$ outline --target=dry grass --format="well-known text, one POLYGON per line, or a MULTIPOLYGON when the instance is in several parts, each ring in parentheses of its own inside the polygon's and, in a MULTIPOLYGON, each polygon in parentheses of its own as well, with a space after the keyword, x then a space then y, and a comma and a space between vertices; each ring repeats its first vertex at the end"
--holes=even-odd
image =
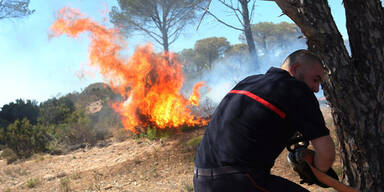
POLYGON ((33 188, 39 185, 40 184, 40 180, 36 178, 31 178, 26 181, 26 186, 29 188, 33 188))
MULTIPOLYGON (((0 160, 0 191, 103 191, 162 191, 166 192, 170 191, 185 192, 193 191, 192 179, 193 175, 193 158, 200 139, 204 132, 203 128, 182 133, 177 134, 165 139, 157 139, 150 141, 146 138, 142 138, 134 139, 128 136, 123 142, 117 141, 103 148, 96 147, 88 149, 80 149, 71 153, 66 155, 48 156, 41 156, 21 162, 15 164, 7 165, 4 160, 0 160), (32 187, 25 186, 29 182, 32 187), (32 175, 34 179, 40 178, 36 180, 31 180, 32 175)), ((289 179, 295 182, 299 182, 299 177, 292 171, 286 159, 287 152, 285 150, 276 161, 275 166, 272 171, 275 174, 289 179)), ((312 191, 333 191, 313 186, 302 185, 306 188, 312 191)), ((340 170, 340 162, 335 164, 336 170, 340 170)), ((328 123, 333 122, 328 119, 330 117, 325 114, 325 118, 328 123)), ((334 131, 333 125, 329 125, 332 135, 334 131)))
POLYGON ((60 191, 63 192, 70 192, 71 190, 70 181, 71 180, 67 177, 60 179, 60 191))

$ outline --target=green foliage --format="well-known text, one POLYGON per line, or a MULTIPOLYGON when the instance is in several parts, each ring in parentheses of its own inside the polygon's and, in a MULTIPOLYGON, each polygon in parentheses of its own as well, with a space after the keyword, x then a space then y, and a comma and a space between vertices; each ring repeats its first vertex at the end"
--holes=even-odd
POLYGON ((38 120, 39 124, 47 126, 49 125, 56 124, 60 124, 65 123, 65 122, 75 110, 75 106, 71 99, 64 97, 58 99, 54 98, 48 100, 40 104, 40 114, 38 120))
POLYGON ((49 151, 49 153, 54 155, 58 155, 63 153, 63 148, 62 144, 60 144, 58 139, 52 139, 47 146, 47 151, 49 151))
POLYGON ((9 124, 10 123, 6 120, 0 117, 0 129, 4 129, 5 126, 6 128, 9 124))
POLYGON ((31 178, 27 180, 26 185, 28 188, 33 188, 40 184, 40 180, 35 178, 31 178))
POLYGON ((224 37, 212 37, 210 38, 202 39, 197 41, 195 44, 194 49, 196 53, 196 55, 195 56, 198 62, 206 66, 206 68, 211 69, 214 61, 220 58, 224 57, 224 53, 227 51, 230 46, 230 45, 226 38, 224 37))
POLYGON ((198 147, 201 142, 202 138, 202 136, 197 136, 195 137, 194 137, 188 140, 186 143, 187 146, 192 148, 195 149, 198 147))
POLYGON ((149 127, 147 130, 146 134, 149 140, 154 140, 156 138, 157 134, 157 130, 158 129, 149 127))
POLYGON ((59 142, 69 145, 84 143, 95 144, 96 140, 96 132, 94 128, 90 126, 90 117, 82 110, 75 110, 65 121, 65 123, 60 124, 56 126, 56 128, 54 132, 55 138, 57 138, 59 142))
POLYGON ((129 138, 134 134, 134 137, 137 137, 137 135, 122 128, 114 130, 113 129, 112 135, 113 133, 113 136, 116 140, 120 142, 124 141, 129 138))
POLYGON ((60 179, 60 191, 65 192, 70 192, 71 190, 70 183, 70 179, 67 177, 63 177, 65 178, 60 179))
POLYGON ((226 55, 228 56, 235 55, 244 54, 247 50, 248 52, 247 48, 247 45, 246 44, 238 43, 240 44, 235 44, 230 46, 230 48, 226 50, 226 55))
POLYGON ((111 108, 105 103, 103 108, 99 111, 96 113, 90 114, 91 122, 91 127, 95 127, 94 128, 96 132, 96 136, 98 140, 102 140, 112 136, 114 130, 120 130, 124 127, 123 126, 121 122, 121 118, 120 115, 111 108))
POLYGON ((13 150, 9 148, 5 148, 5 150, 4 148, 0 156, 1 159, 5 159, 7 162, 7 164, 10 164, 16 161, 17 161, 18 158, 16 154, 13 150))
POLYGON ((101 99, 114 100, 114 99, 119 97, 119 95, 116 95, 108 85, 104 83, 93 83, 85 88, 80 95, 80 98, 78 99, 83 100, 85 99, 81 98, 82 97, 86 97, 87 101, 95 101, 101 99))
POLYGON ((199 7, 204 5, 207 1, 205 0, 164 0, 160 1, 156 0, 148 0, 144 1, 140 0, 118 0, 118 7, 114 6, 110 12, 111 22, 118 26, 126 33, 133 31, 139 31, 144 33, 149 36, 162 46, 163 46, 165 51, 168 51, 168 46, 177 40, 184 27, 192 22, 197 16, 197 12, 202 11, 199 7))
POLYGON ((39 115, 39 108, 36 101, 27 100, 25 101, 21 99, 18 99, 14 102, 12 102, 3 106, 0 112, 0 122, 3 127, 5 126, 5 127, 12 123, 16 120, 26 118, 33 124, 36 124, 38 115, 39 115))
MULTIPOLYGON (((286 49, 296 43, 305 44, 305 39, 299 39, 302 35, 299 29, 295 24, 291 23, 283 22, 275 24, 271 22, 260 22, 251 26, 253 36, 257 49, 264 54, 268 54, 271 50, 275 53, 277 48, 285 54, 286 51, 291 51, 286 49)), ((245 42, 245 37, 242 33, 239 38, 245 42)))
POLYGON ((7 127, 12 123, 17 120, 20 120, 24 118, 27 118, 32 124, 36 124, 39 113, 39 108, 36 101, 17 99, 16 102, 12 102, 3 106, 0 112, 0 144, 5 144, 5 142, 4 137, 7 132, 7 127))
POLYGON ((197 125, 196 126, 188 125, 183 125, 180 127, 180 131, 182 132, 186 132, 191 131, 197 129, 202 127, 197 125))
POLYGON ((40 105, 40 111, 39 124, 43 125, 52 137, 52 139, 48 147, 51 152, 56 154, 68 147, 68 146, 86 143, 93 145, 98 140, 103 140, 112 135, 112 129, 118 129, 122 127, 119 114, 114 111, 108 106, 108 102, 121 99, 118 95, 114 94, 109 86, 103 83, 95 83, 90 85, 81 93, 71 93, 57 99, 55 98, 50 99, 40 105), (89 109, 90 104, 96 102, 101 102, 101 110, 96 112, 92 112, 89 109))
POLYGON ((45 130, 46 129, 42 129, 38 126, 31 124, 28 119, 24 118, 23 120, 17 120, 12 124, 7 127, 7 132, 2 136, 2 140, 6 143, 7 147, 13 150, 17 156, 17 157, 22 158, 30 157, 33 153, 46 151, 46 146, 48 142, 48 136, 45 130))
POLYGON ((183 188, 184 189, 180 191, 184 192, 193 192, 194 190, 193 184, 189 183, 191 182, 184 181, 182 184, 183 188))
POLYGON ((222 37, 211 37, 209 38, 201 39, 196 42, 193 49, 184 49, 179 53, 179 57, 181 61, 184 65, 184 72, 189 75, 193 77, 200 75, 203 71, 208 70, 212 70, 214 62, 218 59, 223 58, 227 52, 231 47, 229 43, 226 38, 222 37))
POLYGON ((177 131, 174 129, 168 128, 164 129, 160 129, 153 126, 148 126, 145 130, 145 132, 142 132, 137 135, 136 136, 136 137, 141 138, 146 138, 152 141, 153 140, 168 138, 168 137, 172 135, 177 131))
POLYGON ((38 105, 36 101, 25 101, 20 99, 3 106, 0 112, 0 146, 8 147, 9 151, 5 153, 3 157, 9 162, 15 161, 20 158, 26 158, 35 153, 46 152, 53 154, 60 154, 69 150, 73 149, 78 145, 88 144, 92 145, 96 144, 96 141, 105 139, 112 136, 113 130, 118 130, 122 128, 120 117, 121 116, 108 106, 108 102, 120 100, 121 98, 113 92, 109 86, 103 83, 96 83, 90 85, 81 93, 74 92, 58 98, 52 98, 38 105), (88 109, 90 105, 96 101, 101 101, 101 110, 95 112, 88 109))
POLYGON ((197 137, 193 137, 189 139, 189 140, 185 142, 185 146, 184 148, 185 152, 189 152, 189 155, 187 157, 190 161, 194 161, 195 157, 195 153, 197 149, 201 142, 202 138, 202 136, 195 136, 197 137))

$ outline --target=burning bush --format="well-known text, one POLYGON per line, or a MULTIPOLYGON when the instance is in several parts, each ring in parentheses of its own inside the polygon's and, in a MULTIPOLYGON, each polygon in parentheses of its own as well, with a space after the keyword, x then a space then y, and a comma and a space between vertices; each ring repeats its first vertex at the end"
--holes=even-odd
POLYGON ((151 45, 144 46, 137 49, 135 53, 128 59, 122 57, 120 53, 124 48, 124 43, 118 29, 114 28, 109 29, 83 16, 79 11, 69 8, 64 8, 59 11, 58 18, 51 27, 54 36, 65 34, 76 38, 80 33, 89 32, 91 42, 89 46, 89 53, 90 65, 98 67, 101 73, 115 92, 120 94, 125 100, 113 104, 113 108, 121 115, 123 126, 128 130, 138 133, 138 128, 155 125, 158 129, 177 128, 186 125, 190 126, 201 125, 205 125, 207 121, 192 114, 191 108, 199 105, 199 88, 205 84, 201 82, 196 84, 189 99, 185 98, 180 92, 184 82, 181 64, 178 61, 174 53, 166 53, 158 54, 154 52, 151 45))

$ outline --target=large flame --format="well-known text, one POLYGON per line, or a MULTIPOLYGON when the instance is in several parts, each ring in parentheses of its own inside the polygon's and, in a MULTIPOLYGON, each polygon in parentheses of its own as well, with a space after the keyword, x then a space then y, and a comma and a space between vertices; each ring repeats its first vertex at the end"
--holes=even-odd
POLYGON ((89 50, 90 65, 98 67, 101 73, 111 86, 115 92, 121 94, 124 99, 123 102, 113 104, 113 108, 121 114, 123 126, 127 129, 137 133, 137 126, 154 125, 159 128, 179 127, 183 125, 193 126, 200 125, 205 125, 207 121, 192 114, 191 107, 199 105, 199 88, 205 85, 202 81, 194 86, 193 91, 189 99, 184 98, 180 91, 183 85, 184 79, 181 65, 174 54, 170 53, 157 54, 153 50, 152 46, 148 45, 137 48, 136 52, 128 59, 119 56, 124 44, 117 28, 107 28, 84 16, 78 11, 71 8, 64 8, 59 11, 57 20, 51 25, 52 36, 57 36, 65 34, 71 37, 76 37, 83 32, 89 32, 90 41, 89 50))

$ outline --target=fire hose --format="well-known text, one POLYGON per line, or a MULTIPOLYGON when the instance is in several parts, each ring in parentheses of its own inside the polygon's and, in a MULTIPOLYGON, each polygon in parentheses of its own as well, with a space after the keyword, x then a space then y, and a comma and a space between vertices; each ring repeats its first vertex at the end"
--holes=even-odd
POLYGON ((335 171, 331 168, 325 173, 321 171, 314 167, 314 156, 315 152, 307 148, 309 144, 309 141, 305 140, 303 136, 298 133, 289 141, 286 148, 289 151, 288 156, 288 161, 292 166, 294 171, 298 173, 301 179, 300 183, 302 184, 305 183, 309 185, 315 184, 321 187, 326 188, 331 187, 335 189, 339 192, 357 192, 359 191, 340 182, 337 175, 335 171))

